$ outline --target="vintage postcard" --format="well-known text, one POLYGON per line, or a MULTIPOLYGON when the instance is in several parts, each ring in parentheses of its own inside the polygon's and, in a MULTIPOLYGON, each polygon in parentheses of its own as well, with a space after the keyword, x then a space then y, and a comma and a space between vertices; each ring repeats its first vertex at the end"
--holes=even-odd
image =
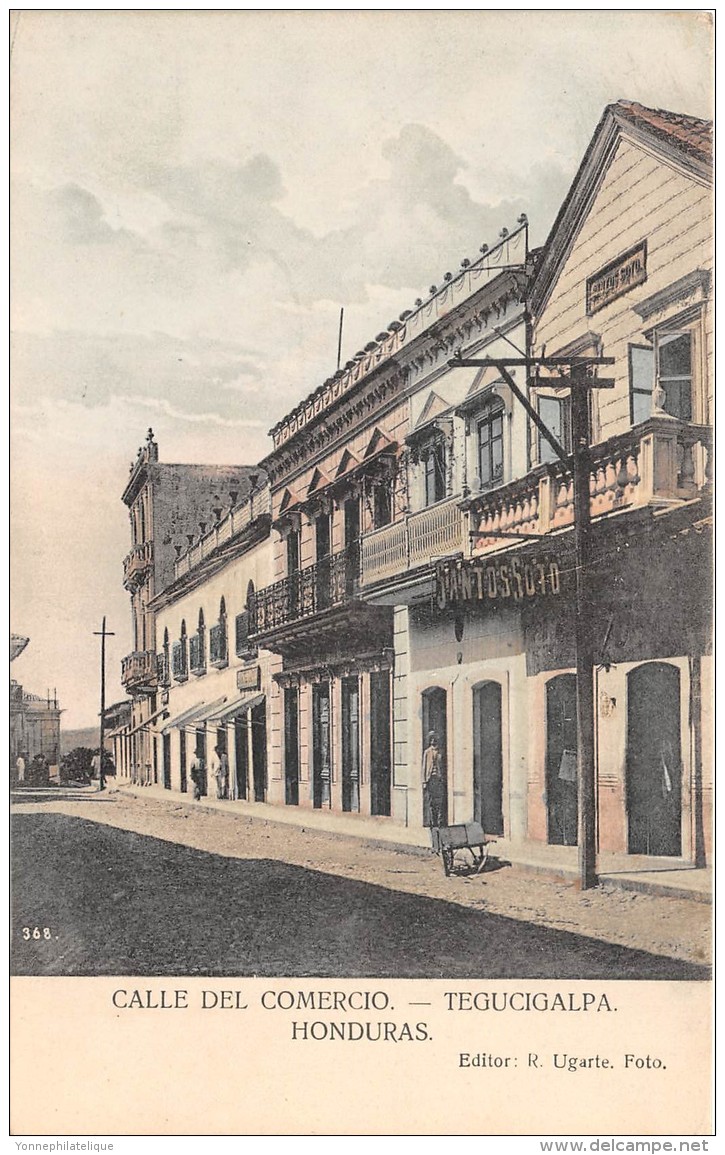
POLYGON ((713 12, 693 10, 148 11, 15 10, 10 21, 12 232, 12 566, 10 792, 12 830, 11 1135, 76 1143, 86 1136, 404 1135, 529 1137, 531 1151, 547 1150, 543 1136, 589 1136, 583 1151, 628 1151, 626 1136, 656 1137, 646 1150, 702 1151, 712 1130, 711 995, 712 796, 713 12))

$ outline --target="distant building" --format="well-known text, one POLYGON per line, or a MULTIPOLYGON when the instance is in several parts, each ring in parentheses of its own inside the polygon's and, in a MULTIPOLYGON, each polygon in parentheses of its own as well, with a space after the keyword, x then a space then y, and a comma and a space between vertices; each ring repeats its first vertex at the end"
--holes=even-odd
POLYGON ((60 758, 60 720, 62 711, 55 696, 43 697, 26 692, 18 682, 12 679, 10 698, 10 752, 12 769, 21 753, 29 762, 40 753, 47 761, 49 766, 58 766, 60 758))
POLYGON ((129 511, 132 547, 124 560, 124 585, 131 597, 133 650, 122 661, 122 682, 132 702, 130 723, 122 727, 123 733, 118 736, 120 761, 124 771, 130 775, 135 766, 154 783, 159 781, 158 746, 152 740, 149 727, 166 709, 168 694, 159 681, 161 655, 157 650, 155 612, 151 604, 154 598, 173 581, 176 559, 210 532, 228 510, 248 493, 259 470, 243 466, 167 464, 160 462, 158 446, 150 429, 145 444, 139 450, 122 497, 129 511))

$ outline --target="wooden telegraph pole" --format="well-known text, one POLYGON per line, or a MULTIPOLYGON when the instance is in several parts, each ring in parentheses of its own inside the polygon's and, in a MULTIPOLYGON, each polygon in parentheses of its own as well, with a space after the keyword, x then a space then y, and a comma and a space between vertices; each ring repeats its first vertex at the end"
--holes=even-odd
POLYGON ((102 622, 102 630, 94 632, 94 636, 101 636, 100 694, 100 725, 99 748, 99 791, 105 789, 105 778, 103 766, 105 707, 105 641, 107 636, 115 636, 114 632, 106 630, 106 616, 104 615, 102 622))
MULTIPOLYGON (((591 561, 590 550, 591 528, 589 479, 590 475, 590 435, 589 398, 591 388, 614 388, 614 379, 596 379, 596 366, 614 363, 614 358, 580 356, 540 358, 465 358, 459 355, 448 362, 451 367, 496 367, 512 392, 561 461, 572 470, 574 493, 574 529, 576 564, 575 635, 577 710, 577 772, 579 888, 585 890, 597 885, 596 862, 596 811, 594 657, 590 625, 591 611, 587 589, 591 561), (556 375, 545 379, 544 384, 570 389, 573 451, 569 454, 544 423, 525 393, 519 388, 510 371, 513 366, 526 367, 528 381, 533 370, 536 385, 539 370, 553 371, 556 375)), ((485 537, 515 537, 515 534, 497 533, 486 530, 485 537)), ((522 539, 535 535, 521 534, 522 539)))

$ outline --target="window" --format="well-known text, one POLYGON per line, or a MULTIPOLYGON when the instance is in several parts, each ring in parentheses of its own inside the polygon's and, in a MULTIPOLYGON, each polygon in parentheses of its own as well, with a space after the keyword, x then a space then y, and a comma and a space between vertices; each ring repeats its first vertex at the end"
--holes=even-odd
POLYGON ((429 447, 423 458, 425 490, 425 505, 429 506, 443 499, 446 495, 446 455, 445 444, 443 440, 438 440, 429 447))
POLYGON ((654 348, 647 345, 629 345, 629 354, 630 403, 632 424, 638 424, 649 419, 652 413, 652 393, 654 385, 654 348))
POLYGON ((249 640, 252 618, 252 609, 255 593, 254 583, 250 580, 247 587, 246 600, 246 608, 242 613, 236 616, 235 623, 235 651, 237 656, 247 658, 256 656, 257 648, 249 640))
POLYGON ((478 422, 478 474, 482 490, 492 488, 503 483, 503 443, 504 409, 503 402, 498 402, 491 405, 478 422))
POLYGON ((665 412, 684 421, 690 421, 692 417, 692 335, 688 332, 658 336, 656 342, 658 358, 658 384, 665 394, 661 406, 665 412))
POLYGON ((693 407, 693 340, 691 331, 679 332, 655 332, 653 345, 629 345, 630 402, 632 423, 637 424, 648 419, 656 408, 683 421, 692 421, 693 407), (653 393, 656 385, 659 391, 653 402, 653 393))
MULTIPOLYGON (((570 402, 569 397, 559 398, 540 395, 538 399, 538 413, 547 427, 566 451, 570 451, 571 447, 570 426, 570 402)), ((538 462, 543 463, 557 460, 557 454, 549 443, 538 430, 538 462)))

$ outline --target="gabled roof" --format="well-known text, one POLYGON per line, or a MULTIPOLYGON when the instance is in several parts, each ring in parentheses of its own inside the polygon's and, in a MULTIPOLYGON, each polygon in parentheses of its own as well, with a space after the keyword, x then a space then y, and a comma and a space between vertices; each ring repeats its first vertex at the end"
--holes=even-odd
POLYGON ((713 127, 712 122, 684 114, 680 114, 660 109, 652 109, 633 101, 621 100, 612 106, 622 118, 639 127, 670 143, 674 143, 688 153, 706 160, 712 160, 713 136, 713 127))
POLYGON ((675 164, 701 183, 710 183, 712 179, 712 122, 703 119, 659 109, 652 109, 633 101, 620 100, 606 107, 541 253, 530 289, 532 311, 540 310, 564 263, 595 196, 621 136, 626 133, 634 141, 659 153, 665 163, 675 164))

